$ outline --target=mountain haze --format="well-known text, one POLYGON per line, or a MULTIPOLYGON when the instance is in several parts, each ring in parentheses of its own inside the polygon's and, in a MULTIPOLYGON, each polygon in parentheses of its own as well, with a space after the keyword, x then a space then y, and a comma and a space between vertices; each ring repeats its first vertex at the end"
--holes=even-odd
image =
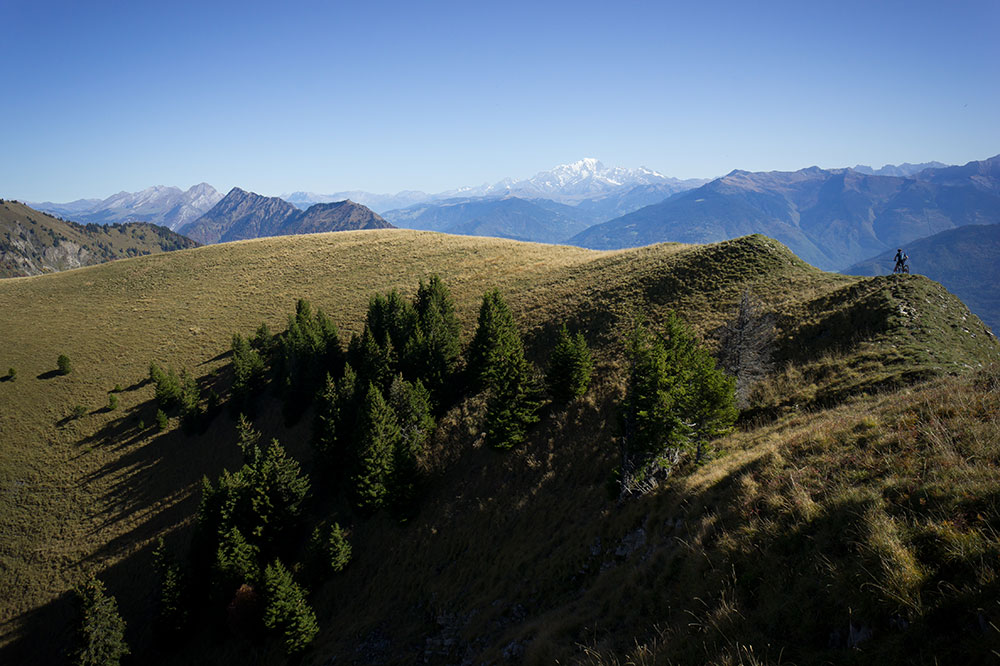
POLYGON ((64 204, 45 202, 32 205, 37 209, 78 222, 104 224, 141 221, 154 223, 175 230, 201 216, 223 197, 214 188, 206 183, 201 183, 183 191, 176 187, 154 186, 136 193, 120 192, 105 199, 84 199, 64 204))
MULTIPOLYGON (((689 242, 712 242, 752 233, 763 233, 784 242, 799 256, 820 268, 835 269, 908 242, 958 226, 996 222, 1000 217, 1000 197, 989 191, 989 186, 973 187, 966 176, 953 178, 954 185, 943 185, 930 180, 868 175, 849 169, 826 170, 814 166, 800 171, 755 173, 738 170, 698 188, 674 196, 665 201, 588 229, 569 241, 584 247, 607 249, 639 246, 666 241, 689 242)), ((985 185, 993 182, 983 176, 985 185)))

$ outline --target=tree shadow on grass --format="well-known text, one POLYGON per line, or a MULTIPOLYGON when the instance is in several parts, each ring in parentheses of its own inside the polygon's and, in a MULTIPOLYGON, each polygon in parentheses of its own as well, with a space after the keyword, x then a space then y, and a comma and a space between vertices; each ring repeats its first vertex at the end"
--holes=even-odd
POLYGON ((57 369, 41 373, 35 377, 40 380, 46 380, 55 378, 64 375, 61 371, 57 369))

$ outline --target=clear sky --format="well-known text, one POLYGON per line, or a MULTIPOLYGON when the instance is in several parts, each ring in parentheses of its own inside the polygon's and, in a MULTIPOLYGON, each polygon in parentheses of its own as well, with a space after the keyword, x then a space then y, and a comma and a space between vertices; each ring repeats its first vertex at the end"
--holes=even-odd
POLYGON ((100 197, 159 184, 186 188, 204 180, 224 192, 234 185, 269 195, 299 190, 323 193, 353 189, 385 193, 414 188, 431 192, 532 174, 583 157, 597 157, 607 165, 645 166, 676 177, 714 177, 734 169, 765 170, 931 161, 961 163, 1000 154, 1000 1, 688 2, 421 2, 200 2, 0 0, 4 38, 0 45, 0 197, 34 201, 100 197))

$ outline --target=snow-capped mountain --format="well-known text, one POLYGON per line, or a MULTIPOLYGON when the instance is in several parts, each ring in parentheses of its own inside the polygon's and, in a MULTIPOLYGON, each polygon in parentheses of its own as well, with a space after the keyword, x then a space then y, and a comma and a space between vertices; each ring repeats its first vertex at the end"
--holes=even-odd
POLYGON ((646 168, 607 167, 595 158, 585 158, 572 163, 560 165, 548 171, 543 171, 530 178, 519 180, 507 178, 492 185, 462 188, 439 194, 435 198, 515 195, 526 198, 543 198, 565 203, 573 204, 583 200, 597 198, 640 185, 668 185, 679 191, 704 184, 704 180, 683 181, 646 168))
POLYGON ((102 200, 80 200, 64 204, 47 202, 30 204, 39 210, 81 223, 96 223, 103 224, 140 221, 162 225, 174 230, 200 217, 222 199, 222 195, 206 183, 201 183, 183 191, 178 187, 155 186, 133 193, 123 191, 102 200))

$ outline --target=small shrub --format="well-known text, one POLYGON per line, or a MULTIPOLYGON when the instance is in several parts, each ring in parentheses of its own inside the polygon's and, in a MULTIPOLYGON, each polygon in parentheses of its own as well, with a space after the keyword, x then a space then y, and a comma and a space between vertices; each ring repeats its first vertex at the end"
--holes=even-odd
POLYGON ((166 414, 162 409, 158 409, 156 414, 155 421, 157 429, 161 431, 166 429, 168 425, 168 418, 166 414))
POLYGON ((15 368, 11 366, 8 370, 8 374, 7 376, 10 381, 14 381, 16 378, 17 373, 15 368))
POLYGON ((65 354, 60 354, 57 359, 57 366, 59 374, 64 375, 68 375, 71 371, 71 362, 69 357, 65 354))
POLYGON ((118 405, 118 396, 114 393, 109 393, 108 400, 108 410, 113 411, 117 409, 118 405))
POLYGON ((82 417, 86 414, 86 408, 83 406, 78 404, 73 407, 71 411, 71 419, 78 419, 82 417))
POLYGON ((116 384, 112 390, 112 392, 116 393, 120 393, 124 390, 121 384, 119 383, 117 384, 116 384))

